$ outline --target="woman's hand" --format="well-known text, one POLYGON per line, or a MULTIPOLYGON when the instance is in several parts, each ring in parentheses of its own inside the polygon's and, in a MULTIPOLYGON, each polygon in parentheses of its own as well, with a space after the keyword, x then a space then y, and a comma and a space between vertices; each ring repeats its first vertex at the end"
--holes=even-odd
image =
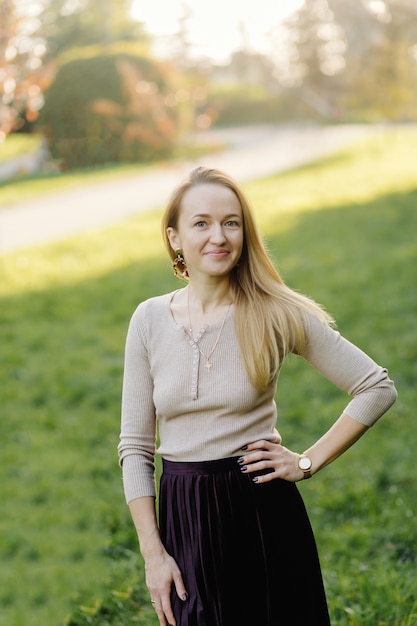
POLYGON ((129 502, 129 506, 138 535, 142 555, 145 562, 146 583, 150 593, 151 601, 159 619, 160 626, 177 626, 172 610, 170 596, 173 583, 177 594, 185 602, 188 597, 182 578, 180 570, 176 562, 167 552, 161 541, 156 517, 155 500, 154 496, 143 496, 129 502))
POLYGON ((274 443, 266 440, 260 440, 251 443, 244 447, 244 454, 238 460, 242 472, 250 474, 256 472, 261 472, 266 471, 267 473, 253 477, 253 481, 257 483, 264 483, 279 478, 291 482, 296 482, 304 478, 304 473, 298 466, 300 454, 295 453, 278 443, 274 443))
POLYGON ((170 596, 172 584, 175 585, 176 592, 183 601, 187 600, 188 596, 182 578, 181 573, 174 559, 166 552, 157 556, 149 557, 145 562, 146 583, 151 596, 151 601, 156 612, 161 626, 176 626, 176 624, 171 605, 170 596))

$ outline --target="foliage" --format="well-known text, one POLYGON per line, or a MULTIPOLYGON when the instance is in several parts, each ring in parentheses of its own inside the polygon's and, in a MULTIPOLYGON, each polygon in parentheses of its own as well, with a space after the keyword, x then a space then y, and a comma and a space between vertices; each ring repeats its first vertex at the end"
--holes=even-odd
MULTIPOLYGON (((159 212, 133 218, 114 227, 44 247, 25 250, 2 257, 0 352, 0 436, 4 443, 0 482, 0 495, 4 508, 0 523, 0 601, 7 626, 65 625, 70 626, 157 625, 146 590, 134 530, 124 502, 116 454, 124 341, 129 315, 140 300, 176 287, 159 235, 159 212)), ((415 269, 416 265, 417 181, 411 155, 416 150, 416 135, 408 130, 387 134, 300 169, 245 185, 273 254, 278 258, 281 272, 288 283, 324 303, 338 321, 340 330, 388 368, 400 391, 398 404, 352 450, 312 480, 301 486, 317 536, 334 626, 412 626, 417 621, 415 600, 417 545, 415 519, 414 449, 417 443, 413 418, 417 355, 415 269)), ((329 425, 346 403, 344 396, 311 368, 295 358, 288 361, 283 371, 278 394, 279 426, 287 446, 302 450, 329 425)))
MULTIPOLYGON (((181 104, 187 128, 203 128, 218 120, 217 125, 295 119, 316 118, 343 121, 414 121, 417 117, 415 94, 417 86, 417 10, 414 0, 350 0, 305 0, 301 8, 293 13, 284 26, 272 24, 266 37, 274 42, 275 51, 267 55, 244 48, 235 50, 226 66, 212 67, 203 60, 193 60, 190 54, 189 24, 192 13, 190 5, 184 4, 177 31, 172 40, 171 60, 186 80, 197 77, 200 84, 185 88, 188 105, 181 104), (225 102, 219 98, 218 84, 239 85, 239 100, 223 92, 225 102), (262 87, 267 95, 262 101, 252 99, 250 92, 254 86, 262 87), (205 101, 208 82, 216 94, 205 101)), ((129 0, 109 0, 41 0, 33 4, 26 0, 3 0, 0 4, 0 138, 17 129, 31 130, 44 103, 43 93, 54 78, 57 60, 71 51, 79 53, 88 46, 98 45, 109 52, 116 42, 140 44, 149 54, 151 39, 140 23, 134 21, 129 14, 129 0)), ((168 126, 172 121, 165 95, 171 103, 182 98, 183 86, 159 95, 163 101, 164 123, 168 126)), ((118 124, 127 124, 126 134, 134 133, 127 110, 116 114, 118 124)), ((100 132, 106 132, 110 110, 101 108, 100 132)), ((139 95, 130 90, 129 104, 134 107, 139 95)), ((170 131, 164 131, 167 153, 170 148, 170 131)), ((89 145, 95 160, 100 151, 89 145)), ((133 159, 134 148, 125 149, 133 159)), ((77 93, 79 84, 75 81, 72 87, 77 93)), ((75 152, 82 156, 83 151, 77 147, 75 152)), ((151 143, 156 141, 153 128, 151 143)))
POLYGON ((66 62, 59 69, 54 81, 46 93, 40 123, 47 132, 51 152, 54 157, 63 161, 64 167, 69 168, 88 166, 111 162, 130 162, 150 160, 172 153, 180 128, 173 73, 172 68, 146 57, 118 51, 114 53, 100 53, 66 62))
POLYGON ((58 55, 76 46, 84 46, 95 44, 110 46, 115 40, 140 42, 144 45, 150 40, 144 33, 141 25, 129 17, 129 3, 125 0, 103 0, 99 3, 92 0, 80 0, 76 2, 69 2, 65 0, 41 0, 35 4, 24 0, 2 0, 0 4, 0 136, 22 128, 30 129, 32 124, 37 120, 39 111, 43 104, 43 92, 53 77, 55 61, 58 55))
POLYGON ((235 87, 224 89, 213 87, 209 92, 206 103, 206 110, 212 116, 215 127, 229 127, 242 125, 275 123, 279 123, 284 119, 288 121, 308 115, 312 117, 310 111, 300 103, 295 103, 290 92, 282 92, 278 95, 270 93, 260 86, 239 85, 235 87))
POLYGON ((42 9, 39 14, 39 36, 44 38, 47 43, 47 59, 56 59, 65 52, 72 49, 94 45, 109 46, 118 41, 133 41, 148 44, 149 38, 144 32, 141 24, 135 21, 129 16, 130 0, 102 0, 98 2, 94 0, 79 0, 70 4, 67 0, 42 0, 42 9))
POLYGON ((385 119, 404 121, 417 119, 417 109, 414 96, 417 85, 417 30, 416 23, 417 11, 415 3, 393 0, 383 2, 331 0, 308 0, 287 22, 288 51, 286 55, 289 67, 287 72, 289 83, 299 88, 298 96, 326 118, 372 120, 385 119))
POLYGON ((2 0, 0 4, 0 142, 8 133, 23 127, 25 121, 34 121, 42 104, 41 89, 44 82, 44 74, 42 68, 42 61, 45 51, 45 47, 34 31, 34 20, 23 11, 20 3, 19 11, 15 0, 2 0))

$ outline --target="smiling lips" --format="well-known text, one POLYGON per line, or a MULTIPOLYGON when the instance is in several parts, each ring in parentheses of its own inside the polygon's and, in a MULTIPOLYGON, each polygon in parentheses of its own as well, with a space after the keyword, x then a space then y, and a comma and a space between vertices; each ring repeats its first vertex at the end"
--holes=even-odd
POLYGON ((228 255, 230 253, 226 250, 213 250, 205 253, 206 256, 217 257, 223 257, 228 255))

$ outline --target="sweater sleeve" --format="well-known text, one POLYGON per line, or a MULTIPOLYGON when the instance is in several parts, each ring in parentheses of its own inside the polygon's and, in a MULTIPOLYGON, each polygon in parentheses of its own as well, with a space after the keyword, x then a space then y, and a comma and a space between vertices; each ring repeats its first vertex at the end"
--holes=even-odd
POLYGON ((393 382, 388 376, 388 371, 380 366, 361 350, 341 336, 339 332, 334 330, 311 315, 307 327, 307 346, 302 356, 328 379, 336 385, 347 392, 352 398, 343 412, 359 422, 370 427, 390 408, 397 398, 397 392, 393 382))
POLYGON ((155 468, 154 463, 156 432, 156 423, 155 410, 153 402, 153 382, 151 377, 146 342, 146 326, 143 305, 139 305, 131 319, 127 335, 125 350, 125 359, 122 396, 122 410, 120 442, 118 446, 119 462, 123 470, 123 482, 125 495, 127 503, 138 496, 155 496, 155 468))

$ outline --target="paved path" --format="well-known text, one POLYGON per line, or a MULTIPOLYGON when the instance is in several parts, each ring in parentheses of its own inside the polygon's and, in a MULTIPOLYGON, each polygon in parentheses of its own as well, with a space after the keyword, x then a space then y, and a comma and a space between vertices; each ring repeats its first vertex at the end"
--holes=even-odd
POLYGON ((80 232, 91 230, 120 221, 129 216, 163 206, 172 190, 195 165, 205 165, 223 169, 240 182, 246 181, 294 167, 331 152, 354 140, 377 131, 373 127, 357 125, 353 126, 295 126, 265 126, 213 131, 198 134, 197 142, 227 144, 227 149, 202 157, 197 160, 162 165, 151 172, 104 183, 81 186, 73 190, 67 190, 29 202, 0 209, 0 255, 32 245, 39 245, 80 232))

